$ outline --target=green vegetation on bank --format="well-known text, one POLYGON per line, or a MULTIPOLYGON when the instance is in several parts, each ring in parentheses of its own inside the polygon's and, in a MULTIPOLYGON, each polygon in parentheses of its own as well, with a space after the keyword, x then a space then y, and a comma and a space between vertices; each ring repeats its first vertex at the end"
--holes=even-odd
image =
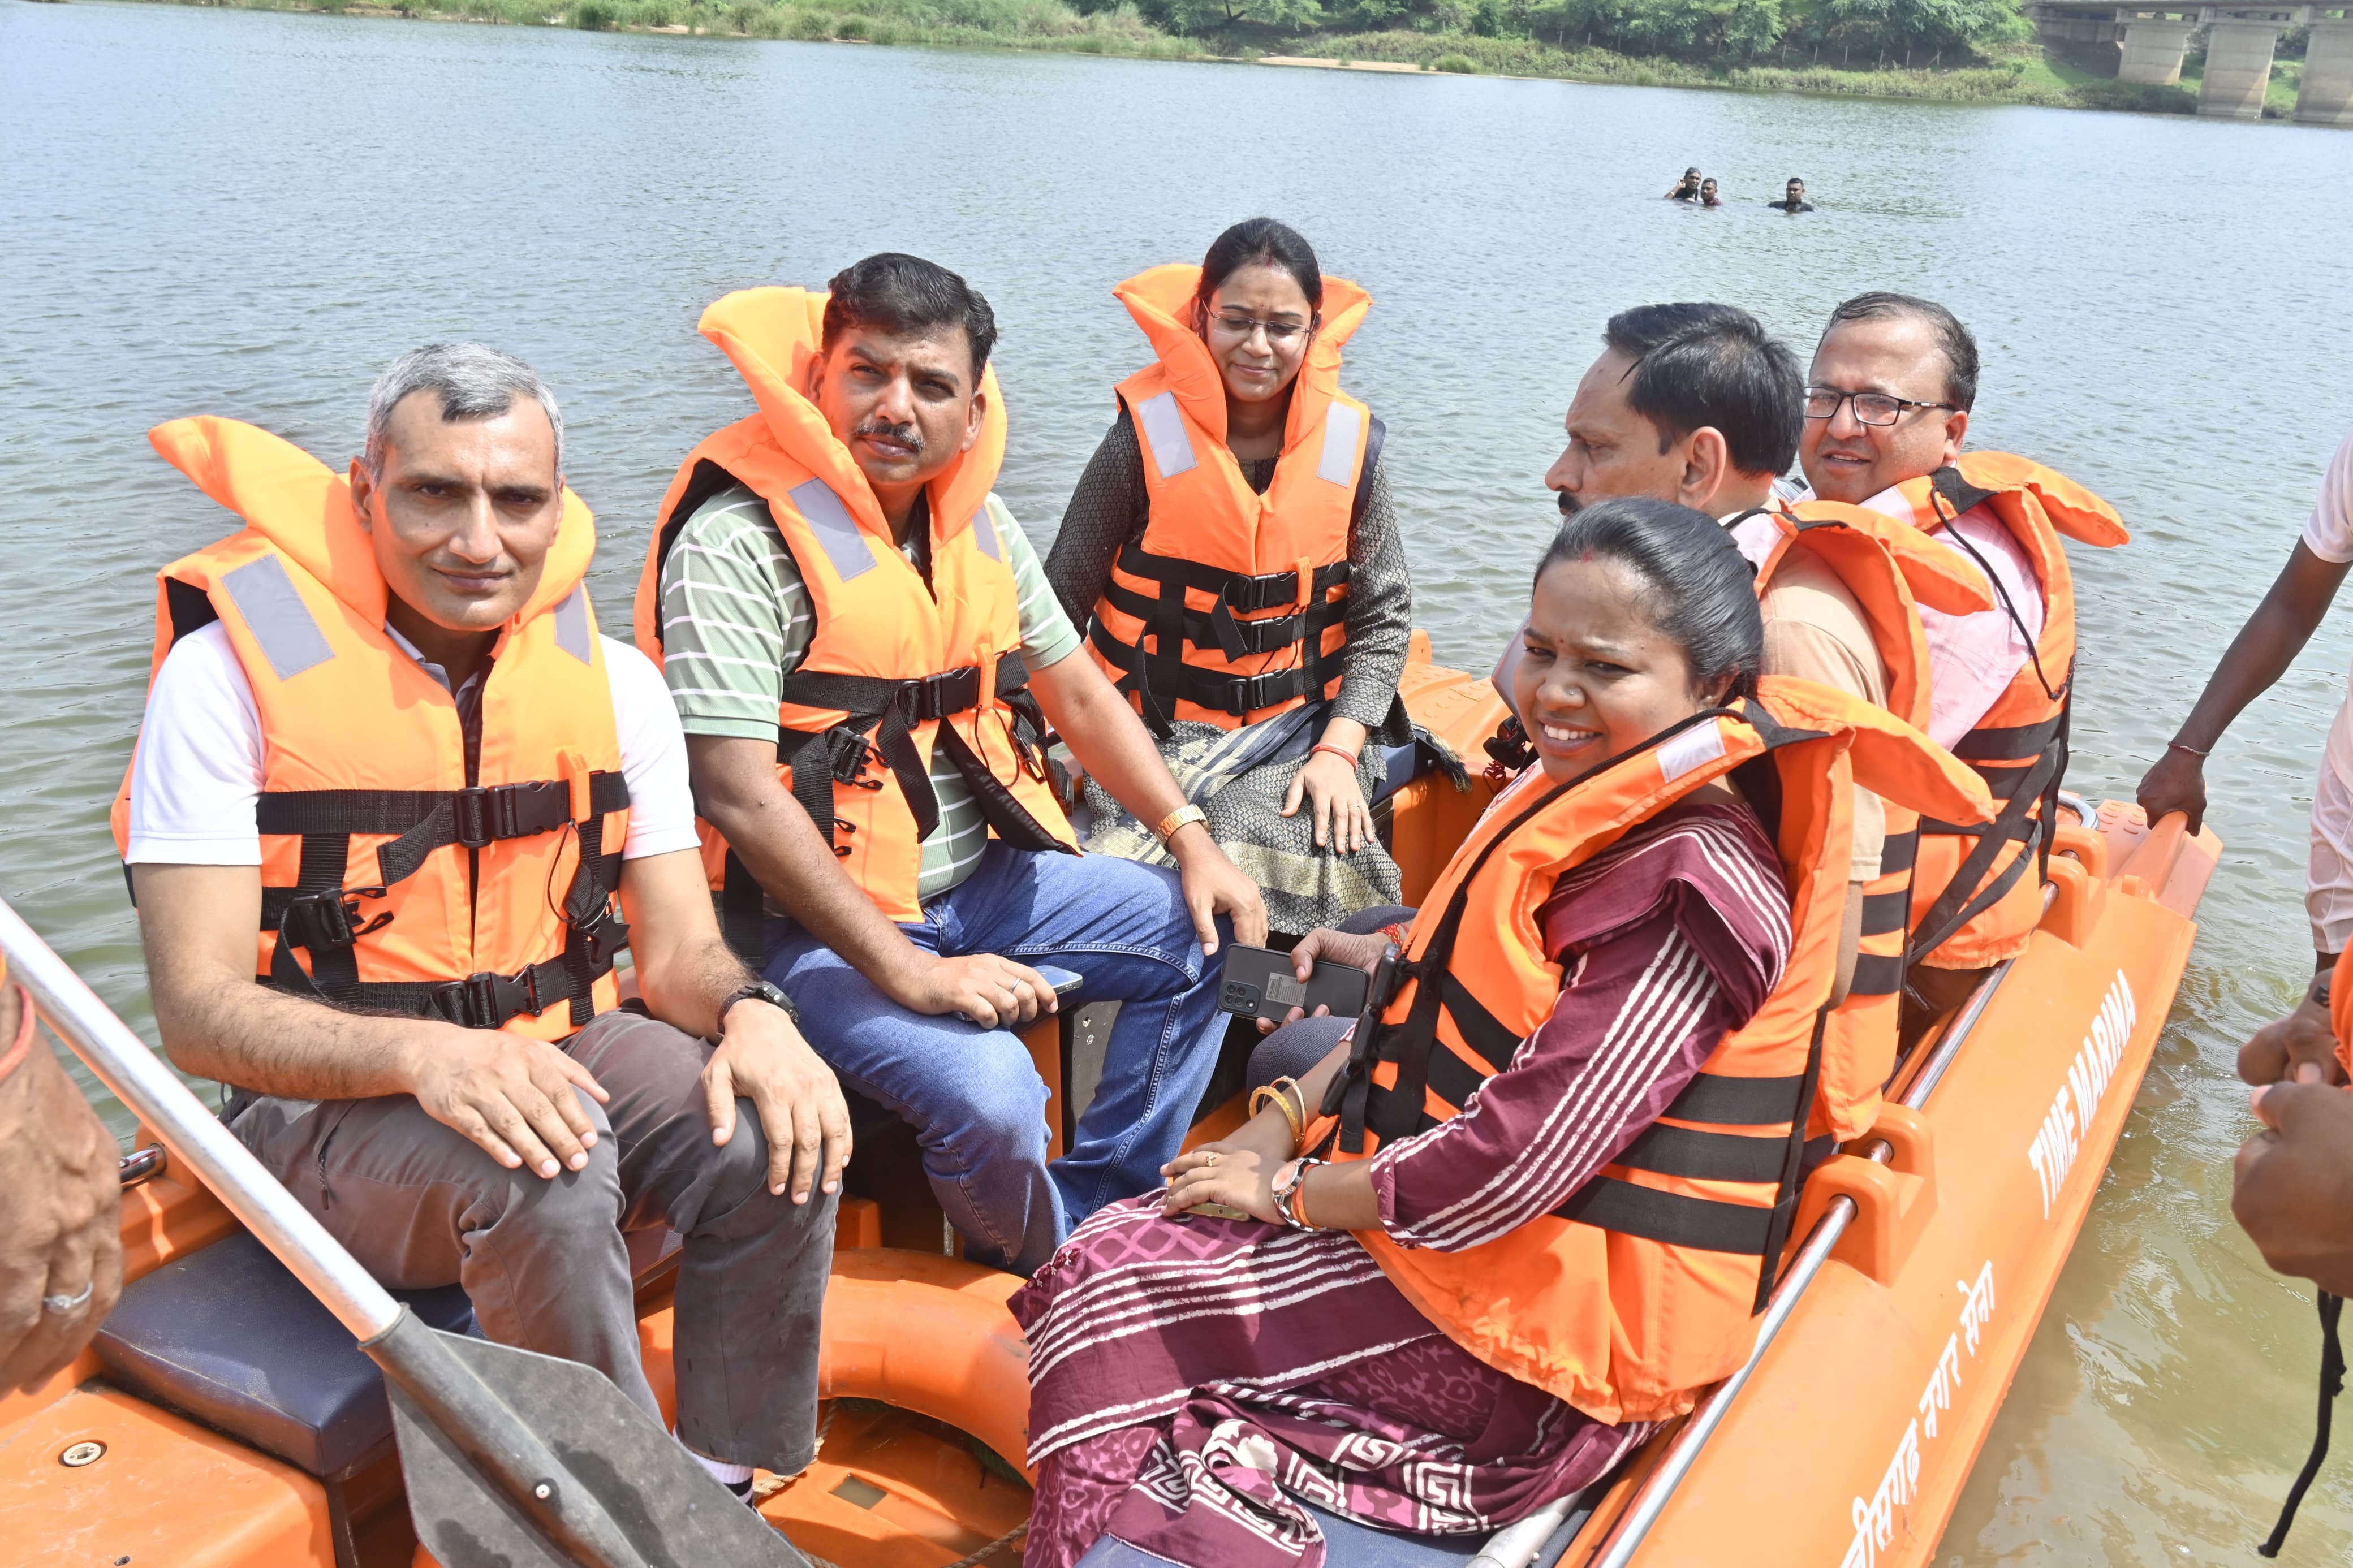
MULTIPOLYGON (((2178 87, 2124 84, 2036 46, 2016 0, 181 0, 244 8, 420 17, 504 24, 881 44, 1012 47, 1146 58, 1251 60, 1269 54, 1417 67, 1425 71, 1921 100, 2194 113, 2203 50, 2193 50, 2178 87)), ((2303 38, 2291 33, 2271 87, 2269 112, 2281 117, 2293 109, 2303 38)))

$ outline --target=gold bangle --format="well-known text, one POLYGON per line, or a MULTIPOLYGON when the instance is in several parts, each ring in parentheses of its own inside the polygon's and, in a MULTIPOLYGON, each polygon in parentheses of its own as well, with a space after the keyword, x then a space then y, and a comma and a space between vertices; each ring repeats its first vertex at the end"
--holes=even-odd
POLYGON ((1165 846, 1175 833, 1187 825, 1198 823, 1206 826, 1208 820, 1206 812, 1199 805, 1188 803, 1166 816, 1154 829, 1155 836, 1165 846))
POLYGON ((1290 1090, 1299 1088, 1294 1079, 1284 1077, 1253 1089, 1249 1103, 1250 1113, 1253 1118, 1271 1101, 1280 1108, 1290 1129, 1293 1152, 1297 1153, 1303 1133, 1303 1112, 1293 1106, 1290 1090))

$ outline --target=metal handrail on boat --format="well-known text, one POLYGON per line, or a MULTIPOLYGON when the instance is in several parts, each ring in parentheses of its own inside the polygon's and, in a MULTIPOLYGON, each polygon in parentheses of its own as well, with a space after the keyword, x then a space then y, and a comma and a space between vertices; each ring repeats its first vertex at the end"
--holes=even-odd
MULTIPOLYGON (((1832 1198, 1768 1301, 1750 1355, 1739 1369, 1700 1399, 1589 1563, 1589 1568, 1626 1568, 1796 1307, 1860 1212, 1852 1198, 1832 1198)), ((1923 1110, 2017 961, 2013 958, 1999 963, 1974 990, 1950 1026, 1945 1030, 1900 1102, 1909 1109, 1923 1110)), ((1861 1155, 1873 1163, 1887 1163, 1894 1151, 1884 1140, 1875 1140, 1861 1155)), ((2043 903, 2046 912, 2058 889, 2045 887, 2043 903)))
POLYGON ((403 1309, 216 1118, 174 1115, 165 1109, 173 1097, 186 1099, 189 1091, 147 1044, 131 1031, 4 900, 0 900, 0 952, 5 952, 9 977, 24 985, 42 1017, 71 1046, 92 1073, 151 1129, 172 1128, 171 1156, 202 1179, 359 1341, 367 1342, 391 1327, 403 1309))

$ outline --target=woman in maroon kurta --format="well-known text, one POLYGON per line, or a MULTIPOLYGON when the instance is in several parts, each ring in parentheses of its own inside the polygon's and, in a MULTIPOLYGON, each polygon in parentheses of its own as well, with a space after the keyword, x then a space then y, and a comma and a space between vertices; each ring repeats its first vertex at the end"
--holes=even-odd
MULTIPOLYGON (((1106 1532, 1190 1568, 1314 1568, 1323 1557, 1320 1531, 1294 1498, 1367 1523, 1415 1533, 1470 1533, 1492 1529, 1598 1478, 1648 1432, 1638 1423, 1609 1426, 1476 1360, 1410 1305, 1348 1230, 1378 1226, 1401 1246, 1464 1248, 1556 1208, 1649 1126, 1779 981, 1791 937, 1781 864, 1755 816, 1728 786, 1712 785, 1656 816, 1562 879, 1539 915, 1546 954, 1561 967, 1563 987, 1553 1013, 1454 1117, 1354 1165, 1317 1168, 1310 1205, 1328 1231, 1271 1225, 1271 1169, 1291 1141, 1287 1121, 1272 1107, 1235 1138, 1179 1157, 1169 1193, 1107 1207, 1082 1226, 1014 1301, 1032 1350, 1031 1458, 1039 1474, 1028 1568, 1066 1568, 1106 1532), (1177 1214, 1208 1200, 1259 1215, 1246 1222, 1177 1214)), ((1572 520, 1539 570, 1515 695, 1547 777, 1570 779, 1705 707, 1753 688, 1760 634, 1749 580, 1710 521, 1666 503, 1611 501, 1572 520), (1628 531, 1681 545, 1667 571, 1656 552, 1610 549, 1628 531)), ((1309 962, 1366 963, 1382 941, 1318 931, 1300 944, 1309 962)))

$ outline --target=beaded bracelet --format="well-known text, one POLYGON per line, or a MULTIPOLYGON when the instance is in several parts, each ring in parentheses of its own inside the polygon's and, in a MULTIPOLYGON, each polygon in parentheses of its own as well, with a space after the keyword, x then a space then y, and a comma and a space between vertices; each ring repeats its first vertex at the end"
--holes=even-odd
POLYGON ((1253 1089, 1249 1101, 1249 1112, 1253 1119, 1269 1102, 1276 1104, 1282 1110, 1290 1129, 1294 1152, 1298 1151, 1304 1130, 1303 1112, 1303 1091, 1300 1091, 1300 1104, 1294 1109, 1291 1092, 1301 1089, 1294 1078, 1283 1077, 1253 1089))

